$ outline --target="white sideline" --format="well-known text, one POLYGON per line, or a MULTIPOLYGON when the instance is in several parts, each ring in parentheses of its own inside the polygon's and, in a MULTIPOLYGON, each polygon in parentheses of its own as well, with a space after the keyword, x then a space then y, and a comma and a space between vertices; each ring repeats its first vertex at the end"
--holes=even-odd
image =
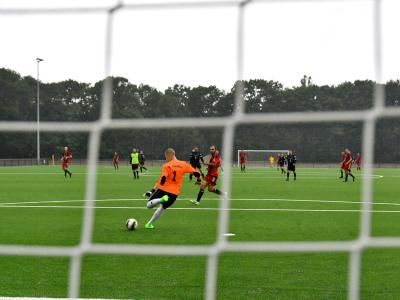
MULTIPOLYGON (((34 297, 1 297, 0 295, 0 300, 31 300, 29 299, 36 300, 67 300, 71 298, 52 298, 34 297)), ((112 299, 94 298, 76 298, 76 300, 123 300, 121 299, 112 299)))
MULTIPOLYGON (((55 175, 60 177, 64 177, 64 174, 60 172, 0 172, 0 175, 55 175)), ((123 175, 125 176, 132 175, 132 173, 126 172, 97 172, 96 175, 123 175)), ((157 173, 147 173, 143 174, 140 174, 141 177, 157 177, 160 175, 157 173)), ((73 172, 74 175, 86 175, 89 173, 87 172, 73 172)))
MULTIPOLYGON (((196 207, 179 208, 175 207, 170 207, 169 210, 196 210, 219 211, 271 211, 294 212, 351 212, 358 213, 362 212, 375 213, 400 213, 400 210, 368 210, 368 211, 357 209, 309 209, 275 208, 218 208, 196 207)), ((90 207, 84 206, 63 206, 55 205, 57 206, 43 205, 38 206, 36 205, 5 205, 0 208, 45 208, 68 209, 85 209, 90 207)), ((97 206, 92 209, 129 209, 146 210, 149 208, 142 206, 137 207, 129 206, 97 206)))

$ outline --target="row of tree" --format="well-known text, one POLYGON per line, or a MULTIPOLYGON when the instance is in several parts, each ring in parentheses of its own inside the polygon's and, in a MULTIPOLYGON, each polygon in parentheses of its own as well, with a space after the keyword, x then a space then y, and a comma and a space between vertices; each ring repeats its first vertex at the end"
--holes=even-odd
MULTIPOLYGON (((239 83, 234 84, 230 91, 224 91, 215 86, 207 86, 189 87, 181 85, 175 85, 162 92, 148 85, 136 85, 121 77, 113 77, 113 118, 125 118, 218 117, 232 114, 236 89, 239 83)), ((358 153, 361 148, 362 123, 358 122, 345 123, 295 124, 239 126, 235 132, 234 151, 241 149, 295 149, 301 162, 334 162, 340 160, 340 153, 344 147, 349 147, 358 153)), ((342 83, 335 86, 319 86, 312 83, 310 77, 303 77, 299 86, 288 88, 278 82, 259 79, 244 81, 244 89, 245 109, 247 113, 272 112, 360 110, 371 108, 373 102, 374 82, 369 80, 342 83)), ((198 129, 193 122, 193 128, 185 129, 144 130, 140 129, 108 131, 103 134, 101 145, 101 158, 110 158, 115 150, 127 157, 132 147, 138 147, 144 150, 149 159, 161 159, 163 150, 170 146, 174 147, 180 157, 186 158, 193 145, 199 145, 203 151, 207 150, 208 145, 214 143, 221 146, 223 132, 220 128, 210 129, 198 129)), ((40 83, 40 121, 93 121, 98 119, 102 95, 103 80, 92 85, 71 80, 54 83, 40 83)), ((14 71, 2 68, 0 72, 0 121, 36 121, 36 80, 30 76, 24 77, 14 71)), ((376 133, 376 162, 400 162, 400 124, 397 119, 386 119, 378 122, 376 133)), ((77 157, 86 158, 88 135, 75 133, 42 133, 41 146, 41 157, 47 157, 59 153, 64 145, 68 145, 77 157)), ((2 132, 0 136, 1 149, 0 158, 27 158, 36 156, 36 133, 6 133, 2 132)), ((386 82, 386 105, 395 106, 400 105, 400 80, 386 82)))

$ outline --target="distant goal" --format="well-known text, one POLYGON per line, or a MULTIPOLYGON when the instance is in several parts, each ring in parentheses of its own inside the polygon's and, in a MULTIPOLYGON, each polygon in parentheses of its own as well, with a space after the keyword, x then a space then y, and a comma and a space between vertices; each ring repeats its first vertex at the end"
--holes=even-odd
POLYGON ((246 155, 246 167, 269 167, 270 165, 269 158, 272 157, 274 158, 274 166, 277 166, 276 165, 278 154, 282 154, 287 155, 289 152, 289 150, 252 150, 242 149, 237 151, 237 163, 238 169, 240 166, 240 152, 243 151, 246 155))

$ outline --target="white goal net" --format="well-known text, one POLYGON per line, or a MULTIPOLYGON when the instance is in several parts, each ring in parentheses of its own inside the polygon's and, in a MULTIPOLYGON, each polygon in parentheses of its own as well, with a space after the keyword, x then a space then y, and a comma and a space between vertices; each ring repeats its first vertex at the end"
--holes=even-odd
MULTIPOLYGON (((204 297, 209 300, 216 299, 219 256, 227 252, 350 252, 348 284, 348 298, 354 300, 359 298, 361 266, 361 256, 364 249, 372 247, 400 247, 400 238, 371 237, 372 183, 372 167, 374 148, 374 137, 376 122, 381 117, 400 117, 400 109, 384 107, 384 89, 381 78, 382 66, 381 37, 381 11, 382 1, 374 0, 374 26, 370 33, 374 41, 374 64, 376 76, 373 105, 370 109, 357 111, 276 112, 272 113, 265 112, 254 114, 246 114, 243 87, 239 85, 235 97, 233 115, 215 118, 180 118, 112 119, 112 101, 113 97, 111 81, 107 80, 103 88, 99 120, 89 122, 42 122, 39 129, 43 132, 85 132, 89 134, 88 149, 88 171, 86 180, 85 205, 79 246, 38 246, 0 245, 0 255, 11 256, 63 256, 70 257, 68 293, 68 298, 78 298, 80 294, 80 282, 83 256, 89 254, 157 255, 166 256, 172 255, 207 256, 207 266, 204 297), (94 203, 91 199, 96 199, 96 174, 101 138, 104 131, 112 129, 141 129, 190 128, 194 126, 200 128, 223 128, 223 163, 224 175, 222 181, 222 189, 230 194, 233 156, 232 150, 235 144, 235 129, 240 125, 258 124, 339 122, 358 121, 363 123, 363 139, 362 152, 364 156, 364 178, 361 191, 362 203, 360 214, 359 234, 357 239, 349 241, 319 241, 301 242, 297 241, 279 242, 231 242, 223 233, 228 233, 230 198, 228 197, 219 203, 217 238, 215 244, 202 246, 174 245, 159 245, 97 244, 92 242, 94 222, 94 203)), ((111 53, 113 37, 113 22, 118 16, 117 12, 134 10, 139 13, 146 9, 166 10, 175 7, 195 9, 199 8, 234 7, 238 9, 236 34, 237 42, 237 57, 232 63, 236 66, 236 79, 243 80, 245 42, 244 33, 246 9, 258 1, 202 1, 152 2, 142 1, 126 3, 119 1, 114 6, 61 8, 32 8, 32 4, 27 8, 6 7, 0 11, 0 18, 25 15, 62 14, 78 13, 91 14, 105 13, 107 17, 105 54, 103 63, 106 77, 111 75, 111 53)), ((0 132, 36 132, 36 122, 20 121, 0 121, 0 132)), ((276 4, 280 1, 264 0, 276 4)), ((249 158, 253 153, 248 151, 249 158)))
POLYGON ((237 166, 240 167, 240 159, 241 153, 244 153, 244 158, 246 167, 267 167, 276 166, 279 155, 283 155, 286 156, 289 152, 289 150, 250 150, 245 149, 241 150, 238 150, 237 155, 237 166))

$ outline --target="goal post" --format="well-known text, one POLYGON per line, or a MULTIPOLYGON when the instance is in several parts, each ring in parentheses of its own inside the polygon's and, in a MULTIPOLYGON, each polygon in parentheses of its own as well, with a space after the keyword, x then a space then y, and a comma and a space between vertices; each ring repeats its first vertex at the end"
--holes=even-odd
POLYGON ((287 155, 289 152, 289 150, 257 150, 239 149, 241 150, 237 150, 237 165, 239 169, 240 167, 240 152, 243 151, 246 155, 246 166, 257 167, 265 167, 269 165, 269 163, 268 159, 272 156, 274 158, 275 164, 277 159, 278 154, 282 154, 287 155))

